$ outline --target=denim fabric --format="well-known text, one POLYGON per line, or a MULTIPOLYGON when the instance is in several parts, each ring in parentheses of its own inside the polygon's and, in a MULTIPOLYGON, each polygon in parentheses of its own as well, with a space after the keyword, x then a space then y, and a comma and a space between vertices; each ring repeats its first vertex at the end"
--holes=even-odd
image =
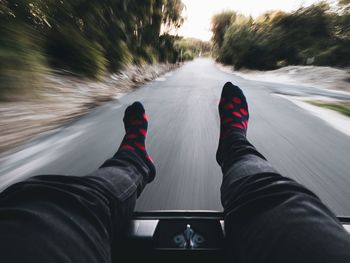
MULTIPOLYGON (((121 231, 132 215, 136 200, 149 180, 149 168, 134 152, 121 151, 102 165, 100 169, 84 177, 52 175, 37 176, 12 186, 0 194, 0 262, 87 262, 105 263, 125 260, 112 253, 113 244, 121 237, 121 231)), ((226 243, 232 262, 346 262, 350 262, 350 237, 330 210, 322 204, 318 197, 301 185, 290 179, 279 175, 256 149, 246 139, 244 135, 232 133, 223 143, 221 156, 223 175, 223 181, 221 189, 222 201, 225 213, 226 243)))
POLYGON ((106 161, 101 168, 89 175, 83 177, 52 175, 37 176, 7 188, 0 196, 0 262, 72 262, 76 263, 83 262, 111 262, 113 257, 111 248, 120 236, 121 230, 131 217, 135 206, 136 199, 146 184, 149 169, 137 155, 128 151, 120 151, 111 159, 106 161))
POLYGON ((265 262, 299 262, 350 262, 350 236, 344 229, 333 213, 325 206, 315 194, 293 180, 279 175, 264 158, 248 141, 242 134, 232 133, 225 141, 222 166, 223 174, 223 181, 221 189, 221 196, 225 214, 226 245, 229 256, 234 262, 250 262, 254 263, 265 262))

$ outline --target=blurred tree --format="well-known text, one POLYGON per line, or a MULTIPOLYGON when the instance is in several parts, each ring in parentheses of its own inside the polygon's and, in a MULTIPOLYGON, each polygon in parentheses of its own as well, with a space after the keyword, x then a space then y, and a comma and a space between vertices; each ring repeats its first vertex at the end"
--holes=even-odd
POLYGON ((171 29, 176 28, 176 29, 180 27, 183 23, 184 22, 184 18, 182 17, 182 13, 185 8, 185 6, 182 2, 181 0, 164 0, 164 3, 162 7, 163 15, 162 22, 165 27, 165 32, 169 32, 171 29))
POLYGON ((241 19, 230 26, 225 34, 224 42, 220 51, 219 58, 223 63, 228 64, 234 64, 236 69, 239 69, 243 67, 253 68, 262 67, 260 58, 262 58, 261 54, 262 50, 259 44, 259 34, 254 30, 253 25, 253 21, 247 18, 246 20, 241 19))
POLYGON ((211 29, 213 33, 213 37, 212 38, 214 45, 215 45, 219 48, 221 48, 224 41, 224 37, 225 33, 230 25, 235 22, 236 17, 236 13, 232 11, 226 11, 221 13, 214 16, 213 15, 211 29))
POLYGON ((37 84, 29 85, 27 79, 35 80, 38 85, 40 77, 45 72, 49 65, 54 68, 63 69, 81 75, 96 78, 104 76, 107 71, 112 72, 118 71, 124 66, 132 62, 137 63, 153 63, 159 59, 163 62, 177 62, 178 52, 175 47, 176 37, 169 34, 173 29, 177 29, 183 22, 182 12, 185 7, 181 0, 73 0, 0 0, 0 98, 6 92, 25 86, 30 90, 37 84), (161 35, 162 27, 165 33, 161 35))
POLYGON ((178 54, 182 52, 183 55, 182 60, 191 60, 201 55, 207 56, 205 55, 210 55, 211 51, 211 44, 208 42, 193 38, 181 38, 177 40, 176 40, 174 46, 175 44, 175 49, 178 50, 178 54))
POLYGON ((254 20, 248 17, 244 17, 236 14, 234 20, 230 19, 227 11, 213 17, 213 21, 220 21, 213 24, 213 40, 215 44, 217 59, 223 63, 234 64, 236 68, 244 67, 258 69, 272 69, 291 64, 306 64, 311 62, 317 65, 346 66, 350 64, 350 37, 349 30, 350 22, 349 17, 350 9, 349 0, 340 0, 339 7, 335 12, 326 2, 321 2, 308 7, 304 7, 290 13, 286 13, 279 11, 268 12, 254 20))
POLYGON ((350 40, 350 0, 340 0, 338 4, 338 13, 335 19, 335 23, 336 31, 335 33, 339 38, 344 39, 350 40))
MULTIPOLYGON (((107 69, 112 72, 118 71, 125 65, 132 61, 153 63, 158 59, 160 44, 160 34, 162 26, 168 29, 177 28, 183 23, 182 13, 184 6, 181 0, 146 0, 142 1, 130 0, 77 0, 73 1, 63 0, 58 1, 54 0, 0 0, 0 20, 6 20, 6 25, 2 23, 2 28, 17 25, 16 27, 27 28, 30 32, 33 43, 40 43, 49 62, 54 67, 62 68, 91 77, 101 77, 107 69)), ((167 48, 175 53, 173 42, 167 42, 167 48)))
POLYGON ((158 49, 159 51, 159 58, 161 62, 165 62, 176 63, 179 58, 180 54, 180 53, 176 45, 176 40, 180 39, 179 38, 178 36, 171 35, 167 33, 165 33, 160 36, 158 49))
POLYGON ((29 5, 24 1, 10 1, 0 0, 0 99, 11 99, 11 94, 15 92, 32 93, 41 83, 43 74, 46 73, 46 65, 43 53, 43 39, 40 37, 32 37, 37 35, 40 36, 38 32, 37 20, 33 11, 33 6, 29 5), (34 15, 31 15, 32 11, 34 15))
POLYGON ((350 0, 340 0, 339 3, 339 5, 345 6, 349 7, 350 3, 350 0))

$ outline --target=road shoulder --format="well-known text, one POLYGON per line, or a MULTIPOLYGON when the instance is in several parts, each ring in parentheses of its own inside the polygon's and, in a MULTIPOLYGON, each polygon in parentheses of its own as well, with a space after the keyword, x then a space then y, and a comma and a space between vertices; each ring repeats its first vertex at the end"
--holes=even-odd
MULTIPOLYGON (((311 99, 310 98, 291 96, 279 94, 273 94, 276 96, 286 99, 290 101, 299 107, 307 111, 313 115, 323 120, 328 124, 334 128, 347 135, 350 136, 350 118, 336 111, 324 108, 310 104, 309 102, 316 99, 321 100, 326 100, 323 98, 317 98, 315 97, 311 99)), ((330 98, 328 101, 332 101, 330 98)))

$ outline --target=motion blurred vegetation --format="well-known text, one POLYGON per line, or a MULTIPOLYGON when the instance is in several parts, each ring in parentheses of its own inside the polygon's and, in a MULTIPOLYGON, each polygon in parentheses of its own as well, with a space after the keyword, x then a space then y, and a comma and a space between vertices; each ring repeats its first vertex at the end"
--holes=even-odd
POLYGON ((193 38, 184 38, 177 40, 175 43, 175 48, 180 54, 180 59, 183 61, 192 60, 196 57, 203 56, 210 56, 211 54, 211 50, 212 48, 210 42, 208 42, 193 38), (181 57, 181 53, 182 51, 182 55, 181 57))
POLYGON ((311 101, 310 103, 316 106, 327 108, 338 112, 350 117, 350 103, 342 102, 344 103, 338 102, 333 102, 315 101, 311 101))
POLYGON ((48 68, 61 69, 83 76, 94 78, 100 78, 107 72, 117 72, 130 63, 138 64, 159 62, 169 62, 173 63, 178 60, 179 52, 175 46, 176 36, 170 35, 171 31, 180 27, 183 22, 182 12, 185 7, 181 0, 145 0, 141 1, 131 0, 30 0, 0 0, 0 98, 4 93, 18 89, 32 90, 31 82, 38 86, 40 82, 27 81, 39 78, 48 68))
POLYGON ((274 69, 284 66, 291 65, 301 65, 340 66, 342 67, 350 65, 350 0, 340 0, 336 6, 331 6, 325 2, 321 2, 307 7, 303 7, 291 13, 287 13, 280 11, 271 11, 255 19, 232 12, 226 11, 216 15, 212 19, 212 29, 213 35, 214 53, 218 61, 226 64, 233 65, 237 69, 244 68, 265 70, 274 69))

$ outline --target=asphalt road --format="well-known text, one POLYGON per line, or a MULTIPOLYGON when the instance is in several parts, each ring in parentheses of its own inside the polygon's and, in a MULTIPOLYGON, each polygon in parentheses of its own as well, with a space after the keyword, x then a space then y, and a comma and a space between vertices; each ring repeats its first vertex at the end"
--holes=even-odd
POLYGON ((248 137, 251 141, 283 175, 291 177, 304 184, 318 194, 325 203, 339 215, 350 215, 350 138, 287 100, 274 94, 279 93, 301 95, 316 95, 339 96, 339 94, 317 89, 246 80, 221 71, 208 59, 197 59, 121 98, 98 108, 85 116, 65 127, 24 145, 19 151, 0 159, 0 184, 2 189, 13 182, 37 174, 70 174, 83 175, 95 169, 114 153, 123 136, 122 116, 126 106, 136 100, 140 100, 144 104, 150 119, 147 147, 157 166, 157 176, 154 182, 147 187, 138 201, 136 210, 167 210, 176 209, 221 210, 220 195, 221 172, 215 160, 215 154, 219 133, 219 122, 217 106, 222 86, 227 81, 231 81, 243 89, 248 99, 251 116, 248 137))

